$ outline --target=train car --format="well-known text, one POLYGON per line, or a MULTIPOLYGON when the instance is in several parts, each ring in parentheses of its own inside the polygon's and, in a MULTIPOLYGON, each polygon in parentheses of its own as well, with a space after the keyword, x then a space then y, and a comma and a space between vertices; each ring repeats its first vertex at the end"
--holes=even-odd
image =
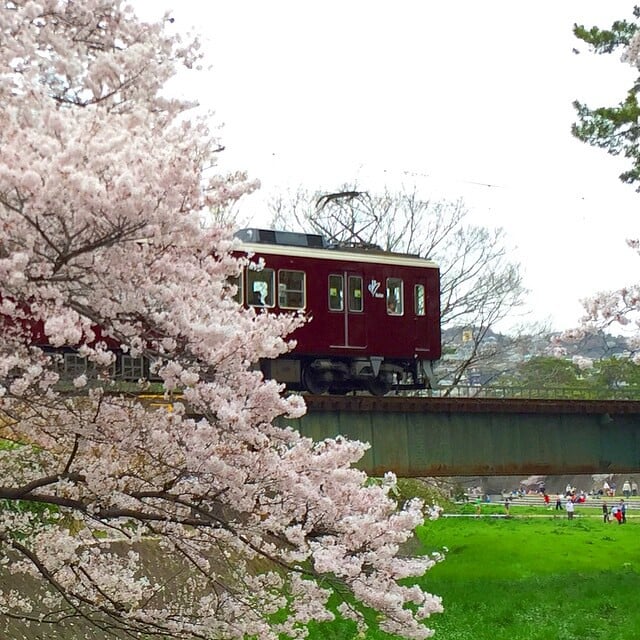
MULTIPOLYGON (((235 234, 243 241, 241 253, 251 256, 252 262, 238 281, 238 301, 270 313, 304 313, 309 321, 290 335, 297 343, 294 351, 277 359, 261 361, 260 366, 266 376, 286 384, 288 389, 307 391, 314 394, 328 393, 341 394, 363 389, 380 396, 392 390, 423 389, 434 385, 432 367, 441 354, 439 269, 432 261, 405 254, 386 252, 374 247, 331 246, 319 235, 257 229, 244 229, 235 234), (264 260, 264 268, 252 268, 259 259, 264 260)), ((97 375, 94 366, 74 348, 53 349, 48 343, 40 323, 35 323, 30 329, 34 343, 57 355, 57 367, 63 379, 71 379, 86 373, 91 380, 97 375)), ((117 356, 110 373, 115 379, 130 381, 155 378, 147 359, 120 352, 114 344, 117 356)))
POLYGON ((439 269, 434 262, 415 256, 383 251, 376 247, 331 246, 319 235, 259 229, 243 229, 236 234, 243 242, 243 250, 255 260, 263 258, 265 268, 247 268, 238 283, 238 299, 246 305, 274 312, 304 312, 309 321, 291 335, 297 342, 295 349, 285 356, 260 363, 265 375, 286 384, 288 388, 318 394, 326 392, 340 394, 362 389, 381 396, 392 390, 419 389, 433 386, 433 364, 441 354, 439 269))

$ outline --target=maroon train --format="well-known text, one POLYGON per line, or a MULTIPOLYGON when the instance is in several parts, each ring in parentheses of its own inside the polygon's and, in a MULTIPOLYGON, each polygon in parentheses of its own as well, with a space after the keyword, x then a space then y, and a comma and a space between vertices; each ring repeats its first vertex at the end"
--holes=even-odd
POLYGON ((317 394, 326 392, 339 394, 363 389, 380 396, 394 389, 420 389, 433 385, 432 366, 441 354, 439 269, 432 261, 409 255, 387 252, 374 248, 328 246, 322 236, 260 229, 243 229, 236 234, 243 242, 248 254, 265 261, 262 270, 247 268, 238 284, 238 301, 277 312, 303 311, 310 321, 293 333, 297 346, 289 355, 260 363, 265 375, 284 383, 291 389, 304 390, 317 394))
MULTIPOLYGON (((238 301, 247 306, 261 307, 270 312, 303 312, 310 320, 291 335, 298 342, 293 352, 274 360, 264 360, 260 364, 265 376, 287 384, 288 389, 340 394, 363 389, 380 396, 394 389, 421 389, 433 385, 432 365, 441 356, 439 270, 433 262, 413 256, 383 251, 377 248, 331 247, 318 235, 245 228, 236 234, 243 242, 243 249, 255 261, 262 257, 265 266, 261 269, 247 268, 238 280, 238 301)), ((30 328, 34 343, 58 355, 57 366, 63 379, 71 379, 82 374, 95 378, 95 368, 73 348, 52 349, 48 344, 39 322, 30 328)), ((118 352, 110 375, 119 380, 155 379, 147 359, 118 352)))

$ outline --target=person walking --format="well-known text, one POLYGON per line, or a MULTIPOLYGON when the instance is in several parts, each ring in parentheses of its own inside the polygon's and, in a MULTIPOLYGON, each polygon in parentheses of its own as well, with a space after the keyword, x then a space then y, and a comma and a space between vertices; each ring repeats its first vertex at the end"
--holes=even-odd
POLYGON ((619 504, 619 508, 621 515, 621 524, 622 524, 626 523, 626 504, 624 500, 625 499, 621 499, 619 504))
POLYGON ((566 508, 567 516, 569 520, 573 519, 574 515, 574 504, 570 496, 568 496, 566 502, 566 508))
POLYGON ((555 509, 557 510, 561 510, 562 508, 562 501, 561 503, 562 498, 561 494, 557 494, 556 498, 555 509))
POLYGON ((607 503, 603 500, 602 506, 603 518, 603 522, 605 523, 609 523, 610 521, 610 517, 607 503))

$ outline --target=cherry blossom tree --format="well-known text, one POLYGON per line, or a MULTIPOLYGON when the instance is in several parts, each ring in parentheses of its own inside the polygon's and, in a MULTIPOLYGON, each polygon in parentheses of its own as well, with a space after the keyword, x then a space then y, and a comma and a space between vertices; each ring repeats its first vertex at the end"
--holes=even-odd
POLYGON ((0 463, 0 618, 5 630, 28 622, 50 638, 56 628, 84 628, 88 637, 255 638, 304 637, 308 621, 330 620, 337 610, 363 628, 371 626, 412 639, 432 635, 423 620, 441 609, 440 599, 403 580, 424 574, 434 557, 403 558, 398 551, 424 517, 417 500, 399 508, 389 494, 390 482, 372 483, 354 466, 367 446, 338 438, 315 443, 276 421, 304 414, 304 401, 263 378, 252 364, 290 349, 286 336, 304 319, 245 310, 235 302, 233 279, 247 262, 227 227, 207 224, 204 212, 229 205, 256 186, 243 175, 217 176, 214 159, 221 148, 203 118, 192 114, 188 103, 164 96, 163 87, 181 65, 198 65, 198 42, 167 34, 166 23, 145 24, 119 0, 7 0, 0 7, 0 463), (146 358, 171 403, 157 406, 142 396, 151 383, 144 377, 125 388, 113 376, 115 357, 146 358), (60 369, 69 353, 85 360, 87 369, 65 384, 60 369))

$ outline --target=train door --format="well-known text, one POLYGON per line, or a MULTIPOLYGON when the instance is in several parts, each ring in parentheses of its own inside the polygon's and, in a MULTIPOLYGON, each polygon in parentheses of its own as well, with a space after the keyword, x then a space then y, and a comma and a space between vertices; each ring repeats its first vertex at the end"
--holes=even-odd
POLYGON ((361 274, 347 271, 329 275, 328 292, 329 315, 328 322, 329 344, 332 349, 363 349, 367 346, 366 337, 366 319, 364 306, 363 279, 361 274))
POLYGON ((427 356, 430 350, 430 337, 429 324, 430 322, 428 314, 427 288, 425 283, 416 283, 413 288, 413 308, 415 320, 414 343, 415 351, 419 358, 422 355, 427 356))

